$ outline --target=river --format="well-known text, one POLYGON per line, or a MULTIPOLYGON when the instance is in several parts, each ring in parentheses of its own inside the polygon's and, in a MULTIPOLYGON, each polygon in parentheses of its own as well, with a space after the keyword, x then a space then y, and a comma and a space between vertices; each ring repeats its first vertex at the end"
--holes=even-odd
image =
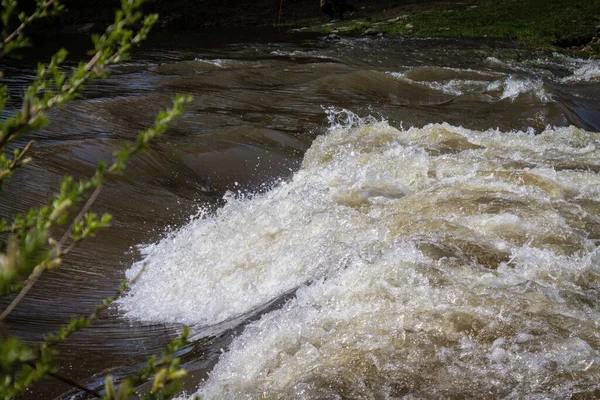
MULTIPOLYGON (((108 160, 123 140, 132 139, 177 92, 195 95, 187 113, 145 153, 133 160, 125 174, 107 182, 95 208, 114 214, 113 227, 75 250, 62 269, 48 273, 6 322, 9 331, 33 342, 75 314, 86 315, 104 298, 113 294, 120 281, 145 269, 131 289, 92 326, 61 347, 61 373, 92 387, 99 387, 103 374, 128 375, 188 325, 193 339, 180 355, 190 374, 185 383, 186 397, 198 393, 204 398, 334 399, 339 398, 591 398, 600 394, 600 62, 519 49, 506 41, 368 37, 327 40, 320 36, 252 31, 239 34, 175 34, 152 38, 128 62, 112 68, 110 78, 89 84, 84 97, 51 114, 51 126, 35 135, 34 163, 14 176, 0 196, 0 215, 8 217, 45 201, 65 172, 88 177, 99 160, 108 160)), ((24 398, 86 397, 58 382, 44 381, 24 398)), ((6 79, 17 91, 31 79, 20 67, 7 68, 6 79)))

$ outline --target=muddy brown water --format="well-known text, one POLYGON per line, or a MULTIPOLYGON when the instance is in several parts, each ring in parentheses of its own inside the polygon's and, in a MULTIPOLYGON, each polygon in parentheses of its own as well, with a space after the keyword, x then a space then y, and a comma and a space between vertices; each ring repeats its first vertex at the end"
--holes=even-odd
MULTIPOLYGON (((501 41, 370 37, 327 40, 318 36, 264 32, 244 32, 238 35, 212 34, 175 34, 153 38, 127 62, 112 68, 110 78, 88 84, 84 97, 52 112, 49 127, 32 135, 36 140, 33 165, 16 173, 0 196, 0 215, 5 219, 40 204, 55 191, 57 182, 65 173, 88 177, 99 160, 109 160, 113 151, 150 123, 157 111, 167 106, 175 93, 190 93, 195 97, 184 116, 144 154, 134 159, 124 175, 107 182, 94 210, 114 214, 113 227, 76 249, 61 269, 48 273, 6 321, 9 331, 25 340, 36 341, 75 315, 85 315, 106 297, 111 296, 131 265, 141 258, 138 246, 153 243, 186 224, 201 206, 212 213, 224 204, 225 193, 265 193, 300 169, 304 155, 315 139, 329 130, 328 109, 349 110, 358 117, 372 116, 396 128, 422 127, 435 122, 476 131, 528 131, 539 134, 548 127, 574 126, 590 132, 600 132, 600 63, 554 54, 538 54, 515 48, 512 43, 501 41)), ((124 375, 134 370, 151 354, 159 353, 165 344, 181 330, 181 322, 194 324, 192 317, 169 320, 155 316, 126 317, 122 308, 112 307, 96 323, 59 348, 62 373, 92 388, 98 388, 104 374, 124 375)), ((191 374, 185 386, 192 394, 230 344, 233 337, 241 335, 247 323, 280 307, 296 295, 294 287, 283 286, 251 310, 237 309, 212 323, 199 323, 193 331, 193 340, 180 355, 191 374)), ((23 398, 86 397, 82 393, 49 379, 31 389, 23 398)), ((22 63, 6 67, 6 80, 15 96, 32 79, 22 63)), ((359 393, 344 382, 329 383, 330 392, 308 392, 310 397, 328 398, 331 393, 352 397, 359 393)), ((430 147, 431 154, 468 150, 456 136, 442 145, 430 147)), ((268 392, 274 397, 285 397, 292 392, 283 391, 268 392)), ((599 290, 596 282, 589 289, 599 290)))

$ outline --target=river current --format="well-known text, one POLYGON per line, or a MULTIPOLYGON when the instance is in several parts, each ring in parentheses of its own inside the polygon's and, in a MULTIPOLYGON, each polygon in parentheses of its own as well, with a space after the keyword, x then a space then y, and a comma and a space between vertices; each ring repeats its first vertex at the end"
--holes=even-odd
MULTIPOLYGON (((127 63, 113 68, 110 78, 89 85, 87 96, 52 114, 51 126, 37 135, 34 166, 15 177, 0 195, 0 214, 7 217, 41 202, 63 173, 90 174, 98 160, 107 159, 122 140, 131 139, 176 92, 195 95, 188 111, 167 134, 133 162, 126 174, 108 183, 96 206, 115 215, 114 227, 77 250, 64 268, 49 274, 9 319, 7 328, 32 341, 74 313, 84 313, 113 292, 120 279, 140 277, 100 321, 62 346, 63 372, 94 388, 106 372, 121 376, 132 371, 188 325, 193 339, 180 355, 189 372, 182 398, 196 395, 208 399, 283 399, 592 398, 600 394, 600 62, 556 54, 527 52, 501 41, 366 37, 328 41, 316 36, 274 36, 255 34, 213 41, 202 35, 179 35, 152 41, 127 63), (20 185, 23 191, 16 199, 10 189, 20 185)), ((47 382, 27 394, 32 398, 85 396, 57 383, 47 382)), ((8 70, 7 77, 15 86, 29 81, 21 72, 8 70)))

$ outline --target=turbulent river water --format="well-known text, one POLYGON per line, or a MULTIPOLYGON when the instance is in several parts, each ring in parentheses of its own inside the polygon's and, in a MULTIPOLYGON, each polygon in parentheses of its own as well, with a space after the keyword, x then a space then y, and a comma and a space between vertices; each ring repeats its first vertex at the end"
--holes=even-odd
MULTIPOLYGON (((50 273, 10 317, 8 329, 32 341, 75 314, 84 314, 113 291, 119 281, 143 271, 126 295, 95 324, 62 347, 62 373, 96 388, 105 374, 127 375, 188 325, 193 339, 180 355, 190 374, 182 397, 314 399, 461 398, 592 398, 600 394, 600 62, 552 54, 535 54, 506 42, 476 40, 359 38, 330 41, 306 36, 266 36, 254 33, 234 38, 197 35, 178 35, 153 40, 128 63, 113 68, 110 78, 90 84, 85 97, 52 114, 51 127, 36 135, 35 164, 14 177, 0 198, 0 215, 9 216, 42 202, 65 171, 86 176, 124 140, 131 139, 176 92, 195 95, 187 114, 122 176, 106 185, 96 209, 115 214, 114 228, 78 249, 63 269, 50 273), (10 191, 19 186, 18 198, 10 191)), ((31 398, 86 396, 49 380, 27 394, 31 398)), ((31 79, 20 70, 8 70, 6 79, 18 87, 31 79)))

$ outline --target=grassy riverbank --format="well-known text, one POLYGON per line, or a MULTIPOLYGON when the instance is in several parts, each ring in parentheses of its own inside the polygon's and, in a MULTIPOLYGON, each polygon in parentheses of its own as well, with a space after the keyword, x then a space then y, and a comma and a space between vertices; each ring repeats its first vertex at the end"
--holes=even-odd
POLYGON ((600 2, 596 0, 555 0, 551 1, 541 0, 415 0, 402 2, 394 1, 382 1, 373 4, 369 2, 359 3, 356 12, 348 15, 346 20, 336 24, 324 24, 316 19, 303 20, 300 24, 306 26, 305 30, 352 35, 361 35, 370 28, 369 34, 400 35, 413 35, 425 37, 490 37, 515 39, 525 47, 547 50, 567 50, 600 57, 600 2))
MULTIPOLYGON (((146 11, 160 13, 157 29, 182 30, 202 30, 214 27, 241 27, 274 26, 280 21, 282 26, 327 34, 362 35, 368 28, 370 34, 397 35, 413 35, 425 37, 486 37, 515 39, 523 46, 534 49, 571 51, 584 56, 600 57, 600 0, 594 0, 359 0, 355 0, 355 12, 346 14, 346 21, 334 24, 326 23, 327 17, 319 8, 319 0, 255 0, 247 3, 231 0, 147 0, 146 11)), ((119 0, 90 0, 86 2, 65 0, 69 12, 56 19, 55 23, 41 26, 40 32, 45 35, 49 33, 87 33, 98 30, 110 22, 115 9, 119 4, 119 0)))

